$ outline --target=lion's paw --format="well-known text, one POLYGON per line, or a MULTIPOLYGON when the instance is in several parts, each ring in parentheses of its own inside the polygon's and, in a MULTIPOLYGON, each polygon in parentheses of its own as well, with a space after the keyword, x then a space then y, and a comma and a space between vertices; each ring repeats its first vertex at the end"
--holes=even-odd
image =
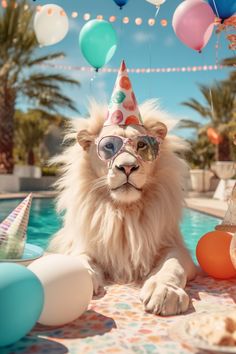
POLYGON ((185 291, 181 288, 169 283, 167 284, 158 281, 158 280, 155 276, 151 276, 144 284, 141 290, 140 298, 144 305, 145 310, 148 312, 165 316, 179 314, 187 311, 189 304, 189 297, 185 291))

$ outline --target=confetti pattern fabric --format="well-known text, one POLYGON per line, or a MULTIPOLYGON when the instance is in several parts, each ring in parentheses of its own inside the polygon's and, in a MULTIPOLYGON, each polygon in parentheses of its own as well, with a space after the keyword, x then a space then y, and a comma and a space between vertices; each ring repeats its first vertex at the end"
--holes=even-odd
POLYGON ((10 347, 6 348, 1 348, 1 354, 63 354, 67 353, 78 354, 136 353, 141 354, 199 354, 198 350, 190 347, 184 343, 174 341, 169 334, 170 327, 176 322, 194 312, 211 311, 217 310, 224 307, 230 310, 235 307, 236 293, 236 279, 227 281, 219 281, 206 277, 198 277, 187 286, 187 291, 191 298, 191 305, 187 314, 179 316, 163 317, 153 315, 144 312, 143 307, 139 300, 139 290, 136 286, 118 285, 111 285, 107 287, 105 295, 99 298, 93 299, 88 311, 75 321, 62 327, 55 328, 36 325, 29 335, 10 347))

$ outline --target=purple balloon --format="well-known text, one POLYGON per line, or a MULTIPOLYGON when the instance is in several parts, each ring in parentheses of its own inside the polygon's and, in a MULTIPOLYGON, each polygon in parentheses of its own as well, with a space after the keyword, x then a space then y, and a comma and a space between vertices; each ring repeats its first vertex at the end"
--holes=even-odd
POLYGON ((200 52, 204 48, 208 42, 212 34, 214 26, 215 15, 209 4, 201 0, 185 0, 177 7, 174 13, 172 21, 172 25, 176 35, 184 44, 193 49, 200 52))

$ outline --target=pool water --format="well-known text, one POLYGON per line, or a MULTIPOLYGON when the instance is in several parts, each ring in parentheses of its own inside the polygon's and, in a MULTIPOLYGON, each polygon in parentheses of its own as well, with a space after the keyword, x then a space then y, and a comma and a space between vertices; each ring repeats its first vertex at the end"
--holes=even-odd
MULTIPOLYGON (((50 238, 61 226, 62 222, 60 216, 58 216, 55 210, 55 200, 51 198, 41 199, 34 198, 32 203, 29 224, 27 242, 46 248, 50 238)), ((195 250, 199 238, 207 232, 214 230, 215 226, 220 223, 220 219, 203 214, 189 209, 185 209, 181 226, 181 230, 184 236, 185 242, 195 260, 195 250)), ((0 200, 0 222, 22 201, 18 199, 12 200, 0 200)))

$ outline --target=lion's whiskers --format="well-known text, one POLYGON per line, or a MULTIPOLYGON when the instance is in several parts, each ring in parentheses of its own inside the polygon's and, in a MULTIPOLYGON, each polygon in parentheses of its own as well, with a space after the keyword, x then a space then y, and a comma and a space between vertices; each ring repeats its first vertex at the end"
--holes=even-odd
POLYGON ((106 181, 107 181, 107 177, 105 176, 101 176, 103 177, 98 178, 95 180, 93 186, 92 184, 91 191, 93 192, 99 189, 104 188, 108 189, 106 181))

